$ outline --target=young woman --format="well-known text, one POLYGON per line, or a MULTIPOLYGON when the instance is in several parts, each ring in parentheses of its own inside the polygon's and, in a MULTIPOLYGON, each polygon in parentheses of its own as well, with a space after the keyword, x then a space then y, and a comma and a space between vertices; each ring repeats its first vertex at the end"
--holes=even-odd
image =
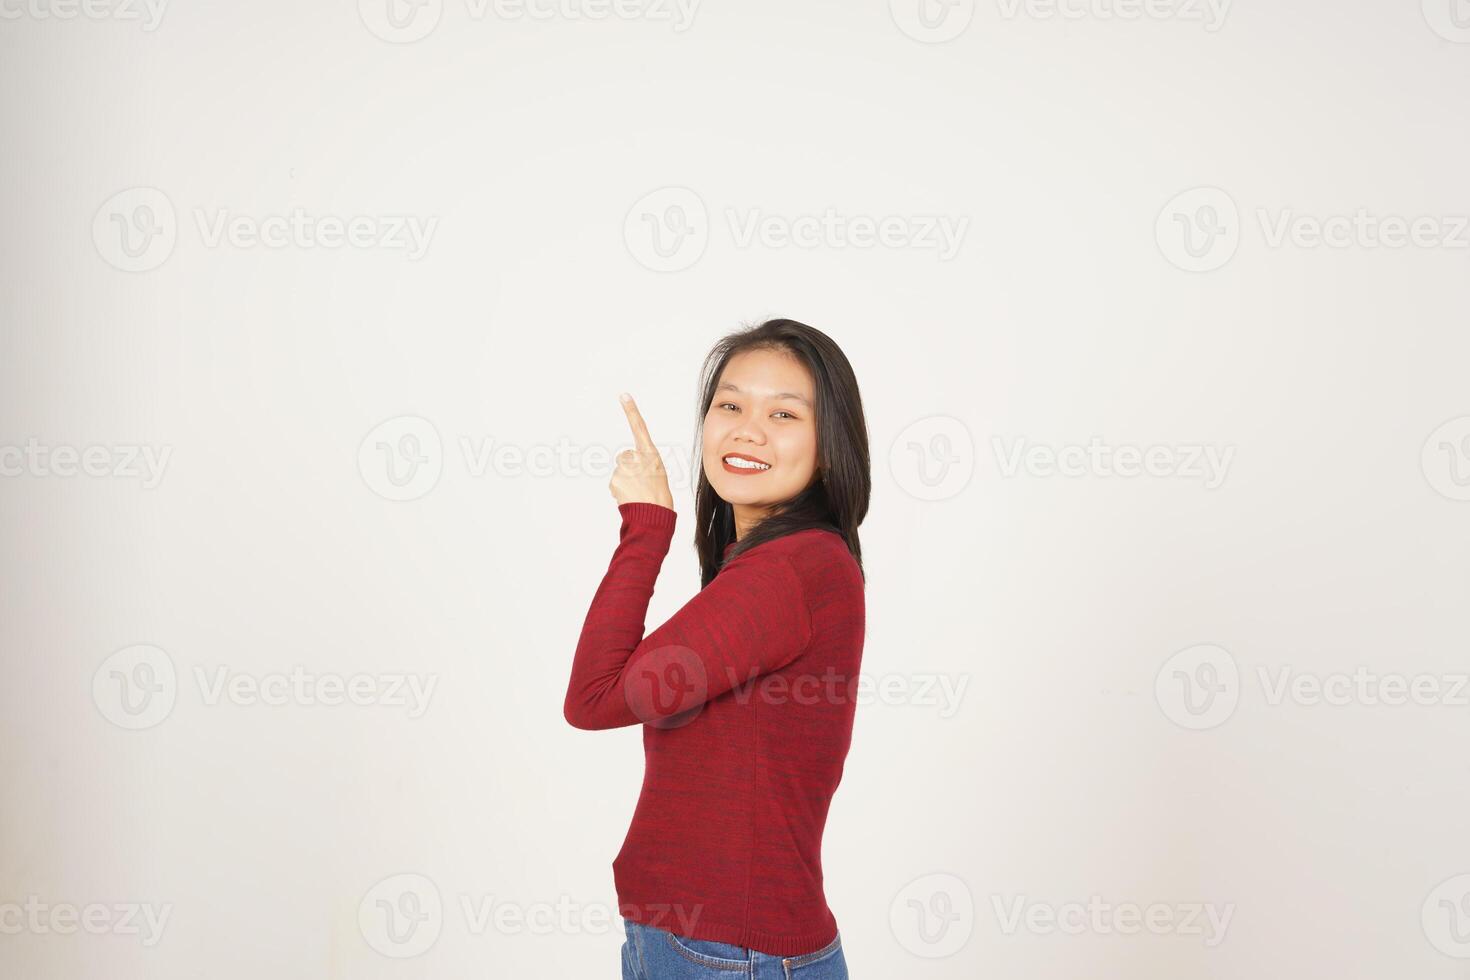
POLYGON ((644 616, 677 519, 660 457, 633 400, 621 396, 636 448, 620 454, 610 485, 621 519, 620 539, 582 627, 564 703, 565 719, 576 728, 594 730, 641 724, 645 757, 643 785, 630 828, 612 867, 625 931, 623 980, 678 980, 743 974, 756 980, 846 980, 848 975, 836 922, 822 890, 821 837, 850 743, 865 627, 864 576, 857 530, 869 506, 871 478, 867 430, 856 380, 848 360, 828 336, 805 324, 781 318, 729 335, 709 353, 702 374, 694 542, 702 568, 702 589, 664 624, 644 637, 644 616))

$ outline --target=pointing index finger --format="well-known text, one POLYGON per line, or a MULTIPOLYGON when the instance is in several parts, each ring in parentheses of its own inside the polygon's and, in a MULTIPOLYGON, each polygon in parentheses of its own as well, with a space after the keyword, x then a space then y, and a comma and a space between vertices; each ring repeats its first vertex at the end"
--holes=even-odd
POLYGON ((655 449, 652 439, 631 395, 625 393, 620 396, 627 419, 633 434, 636 447, 639 451, 647 451, 655 449))

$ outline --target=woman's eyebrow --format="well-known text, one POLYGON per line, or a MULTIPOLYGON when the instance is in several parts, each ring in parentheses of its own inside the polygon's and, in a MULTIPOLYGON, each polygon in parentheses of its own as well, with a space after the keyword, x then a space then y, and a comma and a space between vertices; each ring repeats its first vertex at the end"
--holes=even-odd
MULTIPOLYGON (((809 400, 801 394, 786 392, 775 393, 772 397, 779 399, 783 398, 792 399, 800 402, 810 408, 811 406, 809 400)), ((730 390, 739 393, 743 393, 739 387, 729 382, 724 382, 719 385, 717 390, 730 390)))

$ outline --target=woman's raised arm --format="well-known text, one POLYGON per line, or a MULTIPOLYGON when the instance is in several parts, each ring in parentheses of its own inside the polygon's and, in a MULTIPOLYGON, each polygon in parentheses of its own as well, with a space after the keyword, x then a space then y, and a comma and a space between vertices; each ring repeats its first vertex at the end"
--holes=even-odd
POLYGON ((706 702, 794 660, 811 641, 812 623, 800 579, 790 561, 768 543, 736 558, 664 624, 644 638, 644 621, 655 582, 673 535, 676 512, 659 504, 621 503, 620 541, 589 609, 577 646, 564 705, 564 718, 576 728, 592 730, 647 724, 671 729, 692 720, 706 702))

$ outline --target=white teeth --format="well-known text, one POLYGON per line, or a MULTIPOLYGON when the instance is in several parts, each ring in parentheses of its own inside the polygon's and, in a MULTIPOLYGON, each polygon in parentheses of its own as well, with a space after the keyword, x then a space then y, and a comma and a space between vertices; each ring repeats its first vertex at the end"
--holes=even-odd
POLYGON ((735 457, 726 457, 725 461, 731 465, 741 468, 760 470, 770 469, 769 465, 759 463, 735 457))

